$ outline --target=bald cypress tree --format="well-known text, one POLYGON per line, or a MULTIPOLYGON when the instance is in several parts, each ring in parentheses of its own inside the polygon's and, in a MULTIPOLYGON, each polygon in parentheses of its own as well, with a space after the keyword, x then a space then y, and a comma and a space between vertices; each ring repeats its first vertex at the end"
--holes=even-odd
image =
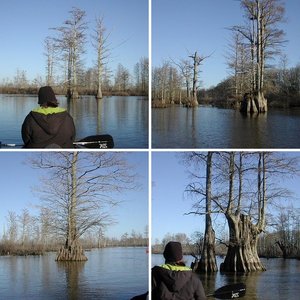
POLYGON ((278 24, 283 22, 285 10, 281 0, 241 0, 241 7, 244 12, 246 21, 245 25, 239 26, 233 26, 232 30, 237 31, 243 36, 249 48, 251 59, 251 66, 249 70, 250 75, 250 84, 251 88, 244 99, 241 111, 249 113, 257 113, 266 112, 268 109, 267 101, 264 95, 264 81, 266 65, 266 60, 272 58, 280 52, 280 48, 284 42, 284 31, 278 28, 278 24))
POLYGON ((67 59, 67 95, 68 99, 75 100, 79 98, 78 89, 78 70, 80 69, 81 59, 82 55, 86 52, 84 48, 86 40, 86 36, 87 24, 85 20, 86 12, 78 8, 74 8, 70 12, 70 18, 66 20, 62 26, 57 27, 53 28, 58 34, 53 40, 56 48, 62 55, 63 60, 67 59))
POLYGON ((41 206, 47 208, 52 220, 50 226, 53 232, 57 232, 65 241, 64 245, 60 248, 56 259, 60 261, 83 261, 87 259, 80 245, 80 237, 87 232, 93 230, 98 230, 114 223, 111 209, 120 203, 112 195, 135 187, 134 180, 134 175, 126 161, 120 153, 104 152, 106 153, 94 152, 64 152, 42 153, 32 157, 32 165, 47 172, 37 191, 42 199, 41 206))

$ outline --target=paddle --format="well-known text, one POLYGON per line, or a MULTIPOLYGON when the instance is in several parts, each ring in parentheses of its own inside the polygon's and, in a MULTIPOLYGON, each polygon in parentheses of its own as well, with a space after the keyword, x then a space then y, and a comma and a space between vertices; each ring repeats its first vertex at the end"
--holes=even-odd
POLYGON ((82 146, 86 148, 99 148, 103 149, 112 148, 114 147, 114 142, 112 136, 107 134, 103 134, 105 135, 94 135, 86 137, 85 138, 80 140, 73 143, 76 146, 82 146))
POLYGON ((148 292, 145 293, 137 296, 136 296, 130 299, 131 300, 146 300, 148 295, 148 292))
MULTIPOLYGON (((240 298, 246 295, 246 285, 243 283, 236 283, 238 284, 234 284, 226 285, 218 289, 212 294, 207 295, 207 297, 214 297, 220 299, 231 299, 240 298)), ((138 300, 147 299, 148 291, 147 293, 133 297, 131 300, 138 300)))
POLYGON ((232 284, 224 286, 218 289, 212 294, 207 295, 207 297, 214 297, 220 299, 232 299, 239 298, 245 296, 246 292, 246 285, 243 283, 238 283, 236 284, 232 284))
MULTIPOLYGON (((88 136, 80 140, 73 143, 76 147, 93 148, 97 148, 104 149, 113 148, 114 146, 114 142, 112 136, 107 134, 102 134, 104 135, 96 135, 88 136)), ((2 146, 7 147, 21 147, 25 146, 23 144, 5 143, 0 142, 0 149, 2 146)))

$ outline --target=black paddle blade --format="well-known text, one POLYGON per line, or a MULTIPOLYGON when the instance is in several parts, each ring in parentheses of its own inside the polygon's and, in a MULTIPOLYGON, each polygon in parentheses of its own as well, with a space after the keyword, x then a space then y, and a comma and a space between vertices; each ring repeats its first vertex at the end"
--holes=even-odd
POLYGON ((95 135, 86 137, 77 142, 75 142, 73 143, 77 146, 81 146, 85 148, 107 149, 115 147, 114 146, 114 142, 112 136, 108 134, 104 134, 102 135, 95 135))
POLYGON ((137 296, 136 296, 130 299, 131 300, 146 300, 148 295, 148 292, 145 293, 137 296))
POLYGON ((232 299, 239 298, 245 296, 246 292, 246 285, 243 283, 236 283, 238 284, 233 284, 224 286, 216 290, 212 296, 219 299, 232 299))

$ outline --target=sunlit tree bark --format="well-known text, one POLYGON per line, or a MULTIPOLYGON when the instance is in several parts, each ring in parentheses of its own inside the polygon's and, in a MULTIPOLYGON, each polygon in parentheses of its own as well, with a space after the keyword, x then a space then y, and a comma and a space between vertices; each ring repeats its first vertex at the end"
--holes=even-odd
POLYGON ((205 59, 206 59, 210 56, 199 56, 197 52, 196 50, 196 52, 188 57, 192 58, 192 63, 193 67, 192 72, 193 76, 192 77, 192 93, 191 102, 190 100, 189 106, 193 107, 198 106, 199 102, 198 101, 197 94, 199 81, 198 78, 199 71, 199 67, 205 59))
POLYGON ((243 157, 241 153, 237 170, 235 168, 235 153, 231 152, 229 155, 229 189, 228 202, 225 214, 229 228, 229 241, 227 254, 221 269, 222 271, 243 272, 256 271, 265 269, 260 260, 257 253, 257 247, 258 235, 264 230, 265 224, 264 220, 265 216, 265 207, 266 203, 265 190, 261 191, 260 183, 262 183, 265 187, 265 169, 261 170, 261 154, 259 154, 259 163, 258 176, 259 188, 258 195, 262 194, 262 198, 259 197, 258 204, 261 209, 258 208, 259 220, 256 225, 251 222, 251 216, 242 213, 242 199, 241 201, 242 193, 242 188, 243 182, 242 175, 245 170, 243 168, 243 157), (234 179, 236 171, 239 179, 239 185, 238 202, 236 203, 234 195, 234 179), (263 183, 261 180, 261 174, 263 177, 263 183))
POLYGON ((230 152, 227 158, 229 174, 228 175, 228 200, 226 208, 222 207, 228 223, 229 231, 229 237, 228 250, 224 262, 221 267, 221 271, 239 272, 262 271, 266 269, 261 262, 257 250, 258 241, 259 235, 266 229, 266 219, 267 207, 276 199, 288 196, 288 191, 272 184, 275 177, 280 178, 283 176, 292 176, 297 169, 296 161, 292 158, 277 157, 276 154, 261 152, 250 154, 250 164, 244 165, 244 161, 248 154, 238 153, 238 160, 236 160, 236 153, 230 152), (249 172, 253 173, 252 178, 256 172, 257 180, 257 186, 256 190, 252 186, 252 191, 246 191, 251 199, 246 205, 243 189, 245 182, 244 175, 249 172), (238 192, 237 196, 235 193, 236 189, 238 192), (235 187, 237 182, 238 188, 235 187), (254 157, 253 163, 251 161, 254 157))
POLYGON ((195 270, 197 272, 203 272, 207 273, 216 272, 218 269, 216 261, 215 246, 215 233, 212 224, 211 214, 213 213, 212 208, 212 183, 213 179, 212 170, 212 164, 213 152, 208 152, 207 154, 194 152, 185 156, 185 161, 190 165, 196 167, 195 173, 192 173, 192 178, 197 181, 189 184, 186 190, 187 192, 191 193, 193 197, 196 197, 197 201, 193 207, 193 210, 187 214, 205 215, 205 231, 201 253, 201 257, 199 262, 195 270), (201 170, 197 167, 201 165, 205 166, 206 170, 205 179, 205 187, 202 186, 197 180, 202 177, 201 170), (205 203, 202 206, 201 202, 205 203))
POLYGON ((213 152, 208 152, 206 162, 206 206, 205 213, 206 211, 205 220, 205 231, 202 251, 200 260, 197 271, 208 273, 212 272, 216 272, 218 269, 216 261, 215 244, 215 232, 212 225, 211 213, 212 209, 212 160, 213 152))

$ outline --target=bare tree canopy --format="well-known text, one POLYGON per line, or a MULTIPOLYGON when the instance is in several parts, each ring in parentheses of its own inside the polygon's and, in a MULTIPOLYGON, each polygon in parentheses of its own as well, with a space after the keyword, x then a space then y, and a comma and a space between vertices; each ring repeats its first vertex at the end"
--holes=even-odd
MULTIPOLYGON (((127 162, 120 153, 106 152, 54 152, 52 153, 41 153, 32 157, 31 162, 33 167, 41 169, 47 172, 36 191, 40 196, 42 201, 41 206, 45 208, 51 216, 51 227, 63 236, 66 241, 64 249, 75 248, 79 245, 78 240, 85 232, 93 230, 98 230, 113 223, 114 222, 111 209, 120 203, 116 198, 116 194, 136 187, 135 181, 135 176, 127 162)), ((68 260, 83 260, 74 258, 68 256, 68 260)))

